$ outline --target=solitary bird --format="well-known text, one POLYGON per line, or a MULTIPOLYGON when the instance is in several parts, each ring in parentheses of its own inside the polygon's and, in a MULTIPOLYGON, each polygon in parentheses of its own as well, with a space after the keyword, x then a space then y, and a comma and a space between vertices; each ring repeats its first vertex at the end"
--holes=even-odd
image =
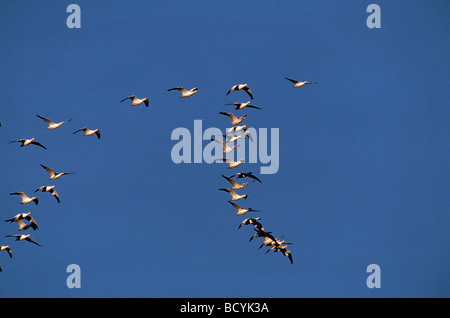
POLYGON ((30 217, 31 212, 27 212, 29 213, 20 213, 14 216, 13 218, 5 220, 5 222, 10 222, 10 223, 14 222, 18 224, 19 226, 18 232, 19 231, 25 230, 30 227, 34 230, 38 229, 38 227, 37 223, 34 218, 30 217), (31 223, 28 224, 24 223, 25 222, 21 221, 25 219, 27 220, 31 223))
POLYGON ((228 153, 239 147, 239 144, 237 144, 232 147, 229 146, 224 142, 223 141, 212 138, 211 137, 211 141, 214 141, 222 146, 224 150, 223 153, 228 153))
POLYGON ((252 172, 242 173, 244 172, 240 172, 238 173, 237 173, 231 176, 232 178, 234 177, 239 178, 243 178, 248 177, 253 179, 261 183, 262 183, 260 179, 254 175, 253 174, 252 172))
POLYGON ((231 195, 232 199, 230 200, 235 201, 242 199, 242 198, 247 199, 247 194, 240 195, 235 192, 234 190, 226 188, 221 188, 220 191, 224 191, 229 193, 231 195))
POLYGON ((46 122, 48 125, 47 129, 52 130, 57 128, 66 123, 71 121, 71 119, 62 122, 56 123, 49 119, 41 116, 39 115, 36 116, 38 117, 46 122))
POLYGON ((189 90, 187 90, 183 87, 179 86, 181 87, 176 87, 168 89, 168 91, 177 90, 181 92, 181 94, 180 98, 185 98, 189 97, 198 92, 198 88, 196 87, 193 88, 189 90))
POLYGON ((39 146, 45 149, 48 149, 40 143, 34 140, 37 138, 32 138, 30 139, 20 139, 12 141, 9 143, 18 142, 23 143, 19 146, 22 147, 27 146, 31 144, 39 146))
MULTIPOLYGON (((293 264, 293 258, 290 250, 287 249, 287 245, 283 246, 284 245, 280 245, 275 247, 274 248, 274 252, 281 252, 283 255, 288 257, 290 261, 291 264, 293 264)), ((269 251, 271 250, 270 248, 269 251)))
POLYGON ((262 225, 259 221, 261 218, 259 217, 255 218, 248 218, 243 220, 238 227, 239 230, 243 225, 249 225, 249 224, 253 225, 260 230, 263 230, 264 232, 264 229, 262 225))
POLYGON ((54 173, 56 172, 52 169, 43 165, 44 164, 40 164, 50 175, 49 181, 50 180, 52 180, 60 178, 63 175, 71 174, 75 174, 75 172, 66 172, 54 173))
POLYGON ((122 102, 128 99, 130 99, 132 102, 131 106, 136 106, 141 104, 144 103, 147 108, 149 105, 149 99, 147 98, 140 99, 133 95, 127 97, 120 101, 122 102))
POLYGON ((231 125, 237 125, 243 121, 243 120, 247 118, 246 115, 240 116, 242 117, 237 118, 234 114, 226 112, 220 112, 220 114, 230 117, 232 120, 231 125))
POLYGON ((51 185, 53 186, 42 186, 35 190, 34 192, 40 191, 43 192, 48 192, 52 194, 56 199, 59 204, 60 202, 59 196, 57 192, 54 188, 55 188, 55 185, 51 185))
POLYGON ((9 245, 4 245, 6 246, 0 245, 0 251, 2 251, 6 250, 8 253, 10 257, 11 259, 12 257, 12 251, 9 245))
POLYGON ((228 201, 237 211, 236 216, 242 215, 248 212, 258 212, 261 210, 256 210, 252 208, 243 208, 236 204, 230 201, 228 201))
POLYGON ((10 193, 10 195, 18 195, 22 198, 22 202, 19 204, 27 204, 31 202, 34 202, 37 206, 39 202, 39 201, 37 197, 31 197, 31 198, 27 196, 24 192, 12 192, 14 193, 10 193))
POLYGON ((233 91, 243 90, 249 95, 252 100, 253 98, 253 96, 251 91, 248 86, 248 84, 239 84, 232 86, 226 95, 228 95, 233 91))
POLYGON ((236 167, 240 165, 240 164, 245 162, 244 158, 238 161, 233 161, 232 159, 226 158, 219 158, 221 159, 216 159, 216 162, 223 161, 223 162, 227 162, 229 164, 228 168, 231 169, 236 167))
POLYGON ((224 105, 232 105, 236 106, 235 109, 236 110, 242 109, 247 107, 249 108, 253 108, 261 110, 263 108, 252 105, 250 105, 251 101, 247 101, 249 102, 241 103, 237 103, 239 102, 226 104, 224 105))
POLYGON ((288 80, 294 83, 294 86, 292 87, 296 88, 301 87, 307 84, 318 84, 318 82, 299 81, 285 77, 288 80))
POLYGON ((32 236, 29 234, 25 235, 17 234, 15 235, 7 235, 4 237, 14 237, 16 238, 15 241, 21 241, 25 240, 35 244, 39 246, 41 246, 41 245, 37 243, 37 242, 30 238, 32 236))
POLYGON ((100 139, 101 134, 99 129, 96 129, 92 130, 85 127, 78 130, 73 133, 74 134, 80 131, 83 131, 85 133, 84 136, 90 136, 94 134, 96 134, 97 138, 100 139))

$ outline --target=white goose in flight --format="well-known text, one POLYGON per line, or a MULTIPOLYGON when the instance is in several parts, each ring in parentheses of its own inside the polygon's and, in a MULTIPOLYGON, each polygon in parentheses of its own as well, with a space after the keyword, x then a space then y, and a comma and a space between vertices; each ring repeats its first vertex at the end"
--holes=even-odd
POLYGON ((231 125, 237 125, 243 121, 243 120, 247 118, 247 115, 244 115, 238 118, 233 114, 232 113, 224 112, 220 112, 220 114, 230 117, 232 120, 231 125))
POLYGON ((127 97, 120 101, 122 102, 128 99, 130 99, 132 102, 131 106, 136 106, 141 104, 144 103, 147 108, 149 105, 149 99, 147 98, 140 99, 133 95, 127 97))
POLYGON ((57 192, 54 188, 55 188, 55 185, 51 185, 53 186, 42 186, 34 191, 35 192, 39 191, 44 192, 48 192, 52 194, 56 199, 59 204, 60 202, 59 196, 57 192))
POLYGON ((232 198, 231 200, 233 201, 237 201, 243 198, 246 199, 247 199, 247 194, 240 195, 235 192, 234 190, 227 188, 221 188, 220 191, 224 191, 229 193, 230 194, 232 198))
POLYGON ((253 225, 260 230, 264 231, 264 229, 262 225, 259 221, 261 218, 259 217, 255 218, 248 218, 243 220, 238 227, 239 230, 243 225, 249 225, 249 224, 253 225))
POLYGON ((226 131, 226 135, 227 135, 238 132, 245 129, 248 126, 246 125, 243 125, 239 126, 234 126, 230 128, 226 131))
POLYGON ((249 101, 244 103, 238 103, 240 102, 225 104, 226 105, 232 105, 236 106, 235 109, 236 110, 243 109, 247 107, 250 108, 254 108, 260 110, 263 108, 255 106, 254 105, 250 105, 251 101, 249 101))
POLYGON ((39 246, 42 246, 32 239, 30 234, 24 235, 18 234, 14 235, 7 235, 4 237, 14 237, 16 238, 15 241, 21 241, 25 240, 35 244, 39 246))
POLYGON ((229 164, 228 168, 231 169, 236 167, 240 165, 240 164, 245 162, 245 159, 242 159, 238 161, 233 161, 232 159, 226 158, 219 158, 221 159, 216 159, 216 162, 223 161, 223 162, 227 162, 229 164))
POLYGON ((24 192, 12 192, 14 193, 10 193, 10 195, 18 195, 22 198, 22 202, 19 204, 27 204, 31 202, 34 202, 37 206, 39 202, 39 201, 37 197, 31 197, 31 198, 27 196, 24 192))
POLYGON ((24 147, 29 145, 31 144, 39 146, 45 149, 48 149, 40 143, 34 140, 37 138, 32 138, 30 139, 20 139, 12 141, 9 143, 18 142, 23 143, 19 146, 22 147, 24 147))
MULTIPOLYGON (((227 177, 223 175, 221 176, 226 179, 229 183, 230 182, 233 187, 230 189, 234 190, 238 190, 241 189, 249 184, 251 182, 247 182, 240 184, 238 182, 231 178, 227 177)), ((250 181, 253 182, 255 181, 250 181)))
POLYGON ((243 208, 236 204, 230 201, 228 201, 237 211, 236 216, 242 215, 248 212, 258 212, 261 210, 257 210, 250 208, 246 208, 248 209, 243 208))
POLYGON ((239 84, 232 86, 226 95, 228 95, 233 91, 243 90, 249 95, 252 100, 253 98, 252 93, 248 86, 248 84, 239 84))
POLYGON ((90 136, 94 134, 96 134, 97 138, 100 139, 101 134, 99 129, 96 129, 92 130, 85 127, 78 130, 73 133, 74 134, 80 131, 82 131, 84 132, 84 136, 90 136))
POLYGON ((299 81, 285 77, 288 80, 294 83, 294 86, 292 87, 296 88, 301 87, 308 84, 318 84, 318 82, 299 81))
POLYGON ((187 90, 183 87, 179 86, 180 87, 176 87, 168 89, 168 91, 177 90, 181 92, 181 94, 180 98, 185 98, 189 97, 198 92, 198 88, 196 87, 193 88, 189 90, 187 90))
POLYGON ((11 259, 12 257, 12 251, 9 245, 0 245, 0 251, 2 251, 6 250, 8 253, 11 259))
POLYGON ((60 178, 63 175, 71 174, 75 174, 75 172, 66 172, 54 173, 56 172, 52 169, 43 165, 44 164, 40 164, 50 175, 49 181, 50 180, 52 180, 60 178))
POLYGON ((232 179, 233 177, 240 178, 244 178, 248 177, 253 179, 261 183, 262 183, 260 179, 254 175, 253 174, 252 172, 246 172, 248 173, 243 172, 239 172, 231 176, 232 179))
POLYGON ((29 213, 20 213, 13 217, 13 218, 5 220, 5 222, 10 222, 10 223, 14 222, 18 224, 19 226, 18 232, 19 231, 25 230, 30 227, 34 230, 38 229, 38 227, 37 223, 34 218, 30 217, 31 212, 27 212, 29 213), (27 220, 31 223, 27 224, 23 222, 24 221, 21 221, 25 219, 27 220))
POLYGON ((223 153, 228 153, 239 147, 239 144, 237 144, 232 147, 229 146, 224 142, 223 141, 212 138, 211 137, 211 141, 215 141, 216 142, 222 146, 224 150, 223 153))
POLYGON ((39 115, 36 116, 38 117, 46 122, 48 125, 47 129, 52 130, 57 128, 66 123, 71 121, 71 119, 62 122, 56 123, 49 119, 41 116, 39 115))

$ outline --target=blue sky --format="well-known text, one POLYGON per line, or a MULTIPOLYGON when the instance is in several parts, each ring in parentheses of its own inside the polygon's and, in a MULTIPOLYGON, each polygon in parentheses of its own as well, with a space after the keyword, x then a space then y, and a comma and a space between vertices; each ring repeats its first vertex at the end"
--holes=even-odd
POLYGON ((381 29, 369 29, 366 25, 368 1, 145 1, 76 1, 81 9, 81 30, 66 27, 68 1, 48 1, 39 4, 22 1, 2 1, 0 5, 0 25, 3 47, 0 51, 2 105, 0 116, 0 196, 3 220, 29 210, 41 229, 30 234, 42 247, 4 237, 18 232, 15 224, 0 222, 0 245, 10 244, 14 258, 0 252, 0 297, 450 297, 449 265, 450 113, 448 106, 449 54, 448 1, 376 1, 381 9, 381 29), (202 120, 203 127, 229 128, 229 120, 218 112, 233 110, 224 104, 249 100, 243 91, 225 96, 231 85, 248 82, 254 96, 254 104, 264 109, 234 112, 249 115, 245 123, 256 128, 280 128, 280 170, 274 174, 259 175, 260 163, 246 163, 230 171, 225 164, 176 164, 171 161, 172 131, 181 126, 193 131, 194 119, 202 120), (228 202, 228 194, 217 189, 229 186, 221 176, 240 171, 254 171, 264 182, 251 184, 239 192, 249 194, 242 206, 258 209, 263 227, 289 242, 294 261, 292 266, 287 258, 258 248, 262 240, 247 241, 254 232, 250 227, 236 228, 248 214, 238 217, 228 202), (59 205, 49 193, 37 193, 40 204, 22 206, 11 192, 22 191, 31 195, 39 186, 54 184, 62 200, 59 205), (366 285, 368 264, 378 264, 381 269, 381 289, 369 289, 366 285), (66 286, 68 264, 78 264, 81 269, 81 289, 71 289, 66 286), (185 100, 166 89, 177 86, 198 87, 199 93, 185 100), (150 99, 150 107, 131 107, 121 99, 133 94, 150 99), (35 137, 49 149, 32 146, 21 148, 10 140, 35 137), (77 173, 51 181, 40 163, 61 171, 77 173), (82 127, 101 129, 101 140, 72 133, 82 127), (52 132, 36 114, 58 121, 73 120, 52 132), (320 82, 296 89, 284 77, 320 82))

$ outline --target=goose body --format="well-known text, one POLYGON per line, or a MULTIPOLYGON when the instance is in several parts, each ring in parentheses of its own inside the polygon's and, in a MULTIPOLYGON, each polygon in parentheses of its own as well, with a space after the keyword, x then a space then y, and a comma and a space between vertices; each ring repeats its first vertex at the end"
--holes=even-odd
POLYGON ((216 162, 223 161, 223 162, 227 162, 229 164, 228 168, 230 169, 234 168, 238 166, 246 160, 242 159, 238 161, 233 161, 232 159, 226 158, 219 158, 221 159, 216 159, 216 162))
POLYGON ((243 103, 237 103, 239 102, 226 104, 224 105, 232 105, 236 106, 235 109, 236 110, 238 110, 243 109, 247 107, 250 108, 254 108, 260 110, 263 108, 259 107, 249 104, 252 102, 250 101, 243 103))
POLYGON ((0 251, 5 251, 5 249, 8 253, 11 259, 12 257, 12 251, 9 245, 0 245, 0 251))
POLYGON ((147 108, 149 105, 149 99, 147 98, 140 99, 133 95, 127 97, 120 101, 122 102, 128 99, 130 99, 132 102, 131 106, 134 106, 141 105, 143 102, 147 108))
POLYGON ((19 227, 18 231, 26 230, 30 227, 34 230, 38 229, 38 226, 35 220, 35 219, 30 216, 31 212, 27 212, 29 213, 22 213, 18 214, 12 218, 10 219, 5 220, 5 222, 10 222, 10 223, 14 222, 18 224, 20 226, 19 227), (27 220, 31 223, 27 224, 23 222, 24 221, 21 221, 25 219, 27 220))
POLYGON ((254 175, 253 174, 252 172, 242 173, 244 172, 240 172, 238 173, 237 173, 231 176, 233 179, 233 177, 240 178, 244 178, 248 177, 253 179, 261 183, 262 183, 260 179, 254 175))
POLYGON ((56 190, 54 188, 56 187, 53 185, 51 186, 42 186, 34 191, 35 192, 39 191, 44 192, 48 192, 52 194, 56 199, 59 204, 60 202, 59 196, 56 190))
POLYGON ((62 122, 56 123, 49 119, 41 116, 39 115, 36 116, 38 117, 46 122, 48 125, 47 129, 52 130, 57 128, 66 123, 71 121, 71 119, 62 122))
POLYGON ((244 115, 238 118, 234 114, 226 112, 220 112, 220 114, 230 117, 232 120, 231 125, 237 125, 243 121, 243 120, 247 118, 247 115, 244 115))
POLYGON ((42 246, 32 239, 30 234, 24 235, 18 234, 14 235, 6 235, 6 237, 14 237, 16 238, 15 241, 21 241, 25 240, 35 244, 39 246, 42 246))
POLYGON ((234 126, 230 128, 226 131, 226 135, 227 135, 238 132, 245 129, 248 126, 246 125, 243 125, 239 126, 234 126))
POLYGON ((228 95, 233 91, 243 90, 249 95, 252 100, 253 98, 253 96, 251 91, 248 86, 248 84, 239 84, 232 86, 226 95, 228 95))
POLYGON ((236 216, 242 215, 248 212, 259 212, 259 210, 256 210, 252 208, 243 208, 236 204, 230 201, 228 201, 237 211, 236 216))
POLYGON ((238 227, 239 230, 243 225, 253 225, 258 229, 264 231, 264 229, 262 225, 259 221, 261 218, 259 217, 255 218, 248 218, 243 220, 238 227))
POLYGON ((288 80, 294 83, 294 86, 292 87, 296 88, 301 87, 308 84, 318 84, 318 82, 299 81, 285 77, 288 80))
POLYGON ((241 184, 234 180, 234 179, 227 177, 223 175, 221 176, 226 179, 229 183, 230 182, 233 187, 230 189, 234 190, 238 190, 243 188, 249 184, 251 182, 246 182, 241 184))
POLYGON ((19 204, 27 204, 31 202, 34 202, 37 206, 39 202, 39 201, 37 197, 31 197, 31 198, 27 196, 24 192, 12 192, 14 193, 10 193, 10 195, 18 195, 22 198, 22 202, 19 204))
POLYGON ((233 201, 237 201, 243 198, 246 199, 247 199, 247 194, 240 195, 235 192, 234 190, 227 188, 221 188, 220 191, 224 191, 229 193, 230 194, 232 198, 231 200, 233 201))
POLYGON ((70 174, 74 174, 74 172, 66 172, 54 173, 56 172, 52 169, 41 164, 40 164, 42 168, 43 168, 50 174, 50 178, 48 179, 52 180, 57 179, 64 175, 70 174))
POLYGON ((181 87, 176 87, 168 89, 168 91, 177 90, 181 92, 181 94, 180 98, 185 98, 189 97, 198 92, 198 88, 196 87, 193 88, 189 90, 187 90, 183 87, 179 86, 181 87))
POLYGON ((100 139, 101 133, 99 129, 96 129, 92 130, 85 127, 78 130, 73 133, 74 134, 80 131, 82 131, 84 132, 84 136, 91 136, 95 134, 96 134, 97 138, 100 139))
POLYGON ((224 142, 223 141, 211 138, 211 141, 214 141, 221 145, 224 149, 223 153, 228 153, 239 147, 239 144, 235 145, 232 147, 229 146, 224 142))
POLYGON ((34 140, 37 138, 32 137, 34 138, 28 139, 20 139, 12 141, 9 143, 17 142, 21 143, 20 147, 24 147, 29 145, 31 144, 39 146, 45 149, 48 149, 45 146, 40 143, 34 140))

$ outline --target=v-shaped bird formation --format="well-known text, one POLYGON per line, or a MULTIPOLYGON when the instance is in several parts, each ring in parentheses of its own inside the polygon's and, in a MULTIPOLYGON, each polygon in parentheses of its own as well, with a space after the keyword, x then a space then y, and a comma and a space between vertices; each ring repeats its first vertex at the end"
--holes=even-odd
MULTIPOLYGON (((239 115, 229 112, 220 112, 219 114, 230 117, 232 127, 227 130, 223 140, 214 138, 210 140, 217 143, 223 148, 224 157, 215 160, 228 164, 228 169, 235 169, 245 163, 244 159, 235 161, 224 156, 232 152, 240 146, 234 142, 240 139, 248 139, 253 143, 253 138, 246 124, 240 125, 247 118, 247 114, 239 115)), ((229 194, 228 202, 235 211, 235 216, 241 216, 248 213, 259 213, 262 211, 241 203, 242 199, 247 200, 248 194, 238 194, 242 189, 256 182, 262 184, 260 178, 251 172, 238 172, 229 176, 221 175, 231 186, 218 189, 229 194)), ((255 233, 250 237, 249 242, 256 238, 261 238, 262 242, 259 248, 268 247, 266 253, 271 251, 280 253, 288 258, 293 264, 293 258, 288 246, 292 244, 278 238, 264 228, 261 222, 261 217, 247 217, 239 223, 238 228, 251 225, 255 233)), ((30 234, 23 234, 23 232, 31 230, 35 231, 39 229, 36 219, 31 217, 32 211, 19 213, 4 220, 5 222, 16 223, 18 234, 9 234, 4 237, 14 238, 14 242, 26 241, 41 247, 42 245, 35 241, 30 234)), ((10 192, 10 196, 20 196, 20 205, 27 205, 32 202, 37 206, 40 202, 37 196, 30 196, 22 191, 10 192)), ((37 117, 45 122, 48 130, 59 130, 61 126, 72 122, 72 118, 63 121, 57 122, 38 114, 37 117)), ((41 163, 39 164, 49 175, 49 180, 57 180, 64 176, 76 174, 73 172, 57 171, 41 163)), ((10 141, 10 143, 20 143, 20 147, 26 147, 32 145, 40 147, 46 150, 49 145, 45 146, 33 137, 26 139, 22 138, 10 141)), ((47 192, 55 198, 57 203, 61 203, 61 199, 56 189, 56 185, 39 185, 34 192, 47 192)), ((169 92, 177 90, 181 93, 180 98, 188 98, 199 92, 197 87, 187 90, 182 85, 167 89, 169 92)), ((143 104, 148 108, 150 104, 148 97, 137 98, 134 94, 120 100, 121 103, 129 99, 131 102, 130 106, 137 106, 143 104)), ((252 105, 250 101, 229 103, 224 105, 235 106, 234 111, 240 111, 244 109, 251 109, 262 110, 262 107, 252 105)), ((253 93, 247 84, 236 84, 231 87, 226 94, 227 96, 236 91, 243 91, 253 100, 253 93)), ((83 127, 76 130, 71 134, 76 134, 81 131, 88 137, 96 135, 97 139, 101 138, 100 129, 83 127)), ((285 78, 293 83, 295 88, 301 87, 308 84, 317 84, 317 82, 299 81, 286 77, 285 78)), ((10 245, 0 245, 0 252, 6 251, 10 259, 14 256, 10 245)))

